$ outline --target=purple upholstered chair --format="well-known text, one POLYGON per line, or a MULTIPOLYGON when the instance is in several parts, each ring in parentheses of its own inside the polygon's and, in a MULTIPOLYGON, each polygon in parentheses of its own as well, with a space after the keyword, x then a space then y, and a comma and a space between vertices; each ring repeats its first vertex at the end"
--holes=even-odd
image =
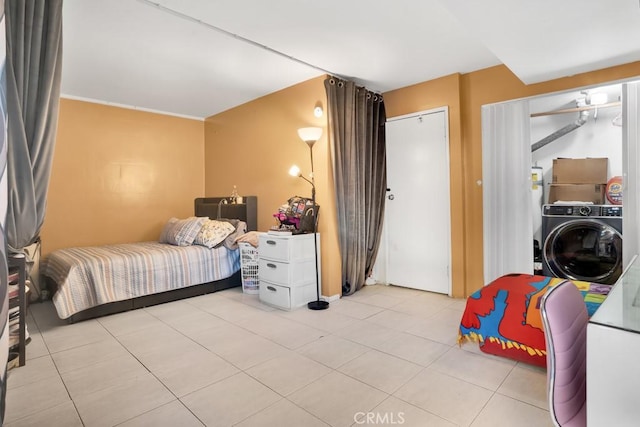
POLYGON ((563 427, 586 426, 586 335, 588 320, 588 316, 583 297, 574 284, 567 281, 549 289, 543 297, 541 304, 541 311, 545 332, 547 359, 547 384, 549 400, 549 410, 555 425, 563 427))

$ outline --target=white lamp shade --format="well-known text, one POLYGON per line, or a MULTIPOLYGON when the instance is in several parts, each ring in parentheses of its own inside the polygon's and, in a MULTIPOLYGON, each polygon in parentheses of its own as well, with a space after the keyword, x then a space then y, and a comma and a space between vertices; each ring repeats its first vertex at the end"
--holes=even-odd
POLYGON ((294 165, 290 168, 289 173, 292 176, 299 177, 301 174, 301 172, 298 166, 296 165, 294 165))
POLYGON ((298 134, 301 139, 305 142, 315 142, 321 138, 323 131, 323 129, 319 127, 307 127, 298 129, 298 134))

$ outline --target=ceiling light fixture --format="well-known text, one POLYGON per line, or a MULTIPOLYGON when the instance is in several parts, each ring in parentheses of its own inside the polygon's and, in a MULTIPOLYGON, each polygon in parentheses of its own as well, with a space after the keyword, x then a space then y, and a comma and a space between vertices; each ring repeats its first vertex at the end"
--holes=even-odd
POLYGON ((589 104, 594 106, 603 105, 607 103, 608 101, 608 96, 606 93, 602 92, 598 92, 594 93, 591 93, 587 99, 591 98, 589 104))

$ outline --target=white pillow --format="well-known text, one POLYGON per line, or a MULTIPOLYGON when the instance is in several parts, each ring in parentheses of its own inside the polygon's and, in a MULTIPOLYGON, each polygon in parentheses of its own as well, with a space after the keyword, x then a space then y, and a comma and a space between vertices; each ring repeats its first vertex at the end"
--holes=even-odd
POLYGON ((194 244, 205 246, 209 248, 212 248, 224 241, 226 237, 235 231, 235 227, 230 223, 226 221, 208 220, 203 225, 193 241, 194 244))
POLYGON ((180 220, 176 218, 171 218, 163 228, 160 238, 160 242, 167 243, 179 246, 187 246, 191 245, 201 229, 203 225, 209 219, 205 217, 191 217, 189 218, 180 220))

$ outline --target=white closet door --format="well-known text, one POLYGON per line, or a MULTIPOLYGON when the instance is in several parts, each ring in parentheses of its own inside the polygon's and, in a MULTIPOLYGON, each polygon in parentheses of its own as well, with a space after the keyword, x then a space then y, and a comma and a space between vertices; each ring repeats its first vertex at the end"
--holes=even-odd
POLYGON ((385 222, 387 269, 388 283, 427 291, 450 294, 450 217, 448 137, 447 133, 448 109, 437 109, 388 119, 386 125, 387 185, 390 190, 386 201, 385 222))
POLYGON ((640 151, 639 145, 640 131, 640 121, 638 116, 640 112, 640 82, 623 84, 623 140, 622 144, 623 156, 623 263, 626 268, 634 255, 639 254, 640 228, 640 151))
POLYGON ((482 136, 483 176, 481 184, 483 189, 483 260, 485 285, 504 274, 513 273, 533 273, 533 241, 532 232, 531 155, 529 105, 528 101, 515 101, 506 103, 487 105, 482 107, 482 136))

